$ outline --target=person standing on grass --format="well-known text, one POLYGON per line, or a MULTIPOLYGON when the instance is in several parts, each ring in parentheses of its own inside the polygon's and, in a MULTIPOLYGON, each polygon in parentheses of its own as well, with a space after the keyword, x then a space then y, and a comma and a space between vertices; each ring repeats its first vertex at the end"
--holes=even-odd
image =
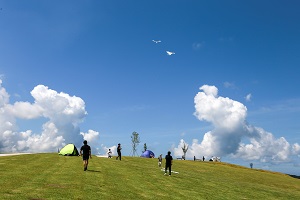
POLYGON ((112 155, 111 149, 109 149, 107 153, 108 154, 108 158, 112 158, 111 154, 112 155))
POLYGON ((160 154, 160 156, 158 158, 158 166, 161 167, 162 163, 162 154, 160 154))
POLYGON ((165 166, 165 174, 164 175, 168 174, 167 173, 167 169, 169 169, 169 176, 171 176, 171 169, 172 163, 173 157, 172 159, 171 153, 169 150, 168 153, 165 157, 166 161, 165 166))
POLYGON ((121 145, 119 142, 117 149, 117 152, 118 156, 117 155, 116 160, 119 158, 120 162, 121 160, 121 148, 122 150, 121 145))
POLYGON ((89 145, 87 145, 87 141, 85 139, 83 143, 84 144, 81 148, 80 151, 80 155, 81 155, 83 159, 84 171, 86 171, 87 170, 89 158, 92 158, 91 153, 91 149, 89 145))

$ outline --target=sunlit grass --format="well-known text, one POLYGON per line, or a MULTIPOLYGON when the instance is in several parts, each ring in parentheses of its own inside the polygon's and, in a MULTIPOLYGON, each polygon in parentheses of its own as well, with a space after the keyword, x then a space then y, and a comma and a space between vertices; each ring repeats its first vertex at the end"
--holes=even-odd
POLYGON ((165 173, 157 166, 157 159, 151 159, 135 157, 122 157, 122 161, 94 156, 90 161, 88 171, 83 171, 82 161, 80 157, 76 157, 60 156, 54 153, 50 154, 33 154, 3 157, 0 157, 1 176, 0 183, 1 187, 0 192, 0 199, 118 199, 300 199, 300 179, 296 179, 284 174, 246 168, 240 166, 223 163, 175 160, 174 159, 173 170, 179 172, 178 174, 173 173, 171 177, 162 175, 165 173))

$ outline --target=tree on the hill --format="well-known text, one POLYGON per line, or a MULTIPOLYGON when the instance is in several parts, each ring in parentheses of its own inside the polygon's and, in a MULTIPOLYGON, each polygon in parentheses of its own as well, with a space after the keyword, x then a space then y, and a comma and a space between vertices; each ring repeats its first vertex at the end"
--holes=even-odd
POLYGON ((185 160, 186 153, 188 149, 188 145, 184 143, 184 144, 183 148, 182 146, 183 154, 182 158, 185 160))
POLYGON ((137 132, 133 132, 131 137, 132 145, 132 156, 133 156, 137 155, 136 151, 137 147, 140 142, 139 134, 137 132))

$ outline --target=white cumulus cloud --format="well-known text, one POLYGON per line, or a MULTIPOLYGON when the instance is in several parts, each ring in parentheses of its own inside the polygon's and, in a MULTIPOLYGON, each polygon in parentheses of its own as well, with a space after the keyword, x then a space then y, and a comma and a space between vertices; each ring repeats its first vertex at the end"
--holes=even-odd
MULTIPOLYGON (((290 162, 293 155, 300 155, 300 145, 296 143, 292 145, 283 137, 275 138, 272 133, 267 132, 262 128, 249 125, 246 120, 247 114, 247 108, 241 103, 226 97, 218 97, 218 90, 215 86, 203 85, 194 99, 195 109, 194 115, 200 120, 209 122, 213 125, 213 129, 204 134, 201 143, 198 139, 194 139, 190 145, 186 156, 190 158, 196 157, 201 158, 203 155, 207 157, 214 156, 230 156, 247 160, 258 160, 262 162, 278 163, 279 162, 290 162)), ((174 150, 175 156, 181 156, 183 153, 181 149, 184 143, 189 144, 182 139, 174 150)))
POLYGON ((82 144, 83 136, 91 140, 96 138, 99 133, 91 130, 87 133, 82 135, 80 132, 79 125, 87 114, 85 107, 85 103, 81 98, 61 92, 59 93, 43 85, 36 86, 31 92, 31 94, 34 100, 32 103, 19 101, 12 104, 10 104, 9 99, 10 96, 2 86, 2 80, 0 80, 0 148, 0 152, 55 152, 64 145, 68 143, 82 144), (19 120, 26 120, 39 119, 42 118, 47 122, 41 125, 41 132, 34 133, 32 130, 19 130, 17 122, 19 120))

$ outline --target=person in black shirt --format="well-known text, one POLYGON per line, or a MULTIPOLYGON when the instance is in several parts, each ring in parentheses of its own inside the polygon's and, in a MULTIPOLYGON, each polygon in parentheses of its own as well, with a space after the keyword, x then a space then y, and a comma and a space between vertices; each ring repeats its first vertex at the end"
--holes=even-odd
POLYGON ((80 151, 80 155, 81 155, 83 159, 84 171, 86 171, 87 170, 89 158, 93 158, 91 156, 91 149, 89 145, 87 145, 87 141, 85 139, 83 143, 85 144, 81 147, 80 151))
POLYGON ((168 153, 165 157, 166 161, 165 166, 165 174, 164 175, 168 174, 167 173, 167 169, 169 169, 169 176, 171 176, 171 168, 173 157, 172 159, 171 153, 169 150, 168 153))
POLYGON ((116 160, 119 158, 120 162, 121 160, 121 148, 122 150, 121 145, 119 142, 117 149, 117 152, 118 156, 117 155, 116 160))

